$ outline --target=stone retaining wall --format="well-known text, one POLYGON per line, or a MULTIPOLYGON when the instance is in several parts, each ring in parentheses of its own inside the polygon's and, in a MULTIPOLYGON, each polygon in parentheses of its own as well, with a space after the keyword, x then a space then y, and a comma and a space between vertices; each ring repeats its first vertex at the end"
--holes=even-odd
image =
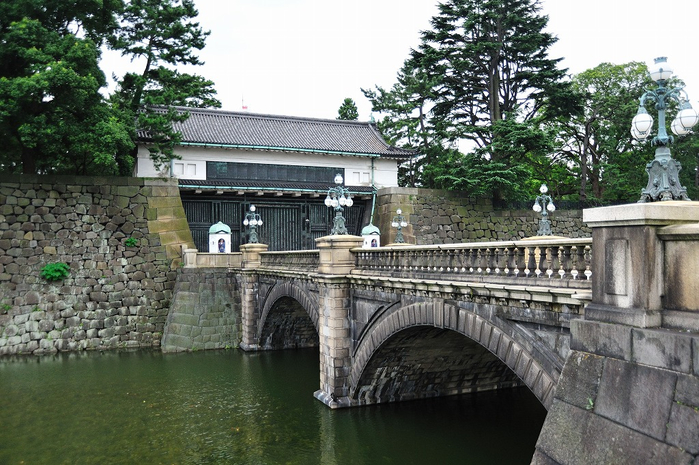
POLYGON ((194 247, 175 180, 161 179, 21 175, 17 176, 0 176, 0 355, 17 353, 38 354, 72 350, 159 346, 180 261, 182 247, 194 247), (46 264, 64 262, 70 267, 69 275, 62 280, 50 282, 41 277, 41 270, 46 264))
MULTIPOLYGON (((408 227, 403 229, 406 242, 419 245, 444 244, 466 242, 518 240, 536 235, 541 215, 531 209, 525 210, 497 209, 490 199, 470 198, 462 192, 430 189, 393 187, 379 190, 377 196, 378 226, 382 233, 381 244, 385 245, 394 241, 397 229, 391 227, 391 220, 395 216, 397 207, 401 209, 408 222, 408 227)), ((591 237, 591 230, 582 221, 582 210, 558 210, 549 215, 554 235, 572 238, 591 237)))

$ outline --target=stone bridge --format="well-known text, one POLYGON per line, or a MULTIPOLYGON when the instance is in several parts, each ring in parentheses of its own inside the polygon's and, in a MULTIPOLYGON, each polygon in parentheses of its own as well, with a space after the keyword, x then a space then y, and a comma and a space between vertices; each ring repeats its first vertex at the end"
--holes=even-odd
POLYGON ((333 408, 487 390, 526 384, 545 405, 549 406, 568 351, 570 319, 580 316, 584 301, 590 298, 590 239, 461 244, 452 246, 419 247, 399 246, 374 249, 360 249, 362 238, 346 236, 329 236, 319 240, 317 251, 279 252, 260 252, 265 246, 255 245, 244 247, 243 259, 253 272, 244 275, 245 294, 254 298, 243 302, 243 334, 241 346, 245 351, 320 346, 321 388, 315 396, 333 408))
MULTIPOLYGON (((699 204, 694 202, 662 202, 585 210, 583 219, 594 231, 591 239, 540 238, 511 242, 484 242, 435 246, 392 246, 373 249, 360 248, 361 237, 331 236, 318 239, 316 251, 268 252, 263 244, 243 245, 241 254, 201 254, 188 249, 181 279, 201 273, 215 275, 213 286, 228 289, 230 303, 239 304, 241 320, 228 323, 241 326, 240 347, 248 351, 319 346, 320 356, 320 386, 314 397, 334 408, 422 398, 526 385, 549 411, 532 463, 550 464, 599 463, 693 463, 699 453, 699 279, 699 204)), ((185 350, 195 330, 177 318, 177 310, 171 312, 162 343, 165 350, 185 350)), ((190 320, 192 327, 203 319, 190 320)))

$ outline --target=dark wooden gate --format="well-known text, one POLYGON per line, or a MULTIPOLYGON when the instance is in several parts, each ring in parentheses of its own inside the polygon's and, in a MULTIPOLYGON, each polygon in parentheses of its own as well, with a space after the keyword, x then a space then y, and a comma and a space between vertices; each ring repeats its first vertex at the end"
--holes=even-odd
MULTIPOLYGON (((269 250, 279 251, 288 250, 308 250, 316 248, 315 239, 330 234, 334 211, 323 204, 323 199, 274 200, 270 199, 238 198, 227 200, 211 198, 192 198, 183 196, 182 201, 196 247, 200 252, 208 252, 208 232, 212 224, 220 221, 231 227, 231 251, 238 252, 240 245, 248 242, 247 229, 242 224, 250 205, 254 204, 263 221, 263 225, 257 229, 259 242, 269 245, 269 250)), ((364 202, 356 200, 354 206, 345 210, 346 224, 349 234, 358 235, 361 231, 363 218, 366 206, 364 202)))

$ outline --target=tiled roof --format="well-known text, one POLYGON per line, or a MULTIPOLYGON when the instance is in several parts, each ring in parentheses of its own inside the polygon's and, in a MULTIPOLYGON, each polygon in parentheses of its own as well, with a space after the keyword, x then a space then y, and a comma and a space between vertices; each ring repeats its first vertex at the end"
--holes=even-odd
MULTIPOLYGON (((298 182, 268 181, 216 180, 197 180, 179 179, 179 183, 180 187, 185 188, 210 189, 215 188, 235 190, 289 191, 322 192, 327 192, 329 187, 335 187, 328 183, 298 182)), ((353 194, 371 194, 374 190, 369 186, 344 186, 353 194)))
MULTIPOLYGON (((212 109, 204 109, 176 107, 177 111, 187 111, 190 115, 188 119, 181 123, 174 123, 173 128, 182 134, 183 145, 204 145, 261 149, 343 154, 347 155, 376 156, 405 159, 415 155, 415 152, 390 146, 386 144, 374 126, 367 122, 350 121, 267 115, 244 112, 235 112, 212 109)), ((139 139, 147 141, 149 137, 145 131, 139 131, 139 139)))

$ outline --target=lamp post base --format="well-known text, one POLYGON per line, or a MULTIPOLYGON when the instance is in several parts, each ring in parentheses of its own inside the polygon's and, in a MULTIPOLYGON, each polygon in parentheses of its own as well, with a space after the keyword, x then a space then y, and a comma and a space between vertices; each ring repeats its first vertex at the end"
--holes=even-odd
POLYGON ((679 177, 679 173, 681 170, 681 163, 671 157, 669 147, 657 147, 654 159, 646 165, 646 170, 649 178, 646 188, 642 189, 642 193, 638 203, 660 201, 683 200, 690 200, 684 187, 680 184, 679 177))

